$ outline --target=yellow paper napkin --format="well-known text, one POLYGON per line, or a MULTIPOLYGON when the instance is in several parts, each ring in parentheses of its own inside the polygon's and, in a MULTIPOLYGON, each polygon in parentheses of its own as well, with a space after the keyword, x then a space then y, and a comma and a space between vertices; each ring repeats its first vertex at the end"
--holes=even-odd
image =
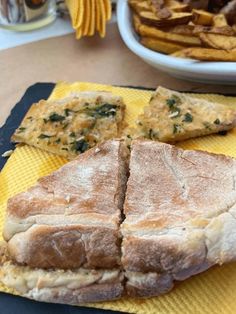
MULTIPOLYGON (((131 313, 150 314, 236 314, 236 262, 222 267, 215 267, 199 275, 197 275, 183 282, 177 284, 173 291, 165 295, 148 299, 138 300, 126 298, 116 301, 93 304, 86 304, 86 306, 122 311, 131 313)), ((38 178, 50 173, 64 164, 66 160, 60 157, 26 145, 16 148, 0 174, 0 231, 2 231, 7 199, 12 196, 26 189, 35 183, 38 178)), ((123 97, 127 105, 126 120, 129 124, 133 124, 138 115, 150 98, 151 92, 134 89, 114 87, 108 85, 104 85, 88 83, 76 83, 72 84, 58 83, 51 95, 49 99, 59 99, 74 91, 99 90, 107 90, 123 97)), ((186 141, 177 145, 187 149, 199 149, 217 153, 222 153, 231 156, 236 157, 236 131, 230 131, 227 136, 214 135, 186 141)), ((203 98, 214 101, 221 102, 231 107, 236 108, 236 98, 213 95, 196 95, 196 97, 203 98)), ((0 284, 0 291, 7 292, 15 294, 16 292, 0 284)))

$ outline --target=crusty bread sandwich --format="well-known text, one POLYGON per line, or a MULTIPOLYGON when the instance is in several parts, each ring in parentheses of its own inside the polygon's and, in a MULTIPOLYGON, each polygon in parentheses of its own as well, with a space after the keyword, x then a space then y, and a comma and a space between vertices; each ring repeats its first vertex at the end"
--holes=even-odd
POLYGON ((229 157, 198 151, 186 151, 167 144, 143 140, 132 141, 130 160, 126 146, 120 140, 112 140, 92 149, 48 176, 40 179, 37 184, 26 192, 18 194, 9 200, 4 235, 6 242, 6 251, 1 258, 0 279, 4 284, 17 290, 21 295, 41 301, 76 304, 87 302, 118 299, 124 294, 135 297, 151 297, 171 291, 175 281, 180 281, 203 271, 216 264, 222 264, 236 260, 236 160, 229 157))
POLYGON ((28 190, 9 199, 4 234, 11 263, 1 269, 1 273, 4 278, 3 282, 8 282, 9 276, 6 275, 9 269, 13 269, 12 275, 21 273, 20 277, 14 276, 13 285, 26 295, 38 299, 42 299, 67 303, 75 303, 117 298, 122 294, 123 288, 122 282, 120 245, 121 239, 119 228, 127 178, 127 167, 128 149, 120 140, 112 140, 88 151, 50 175, 40 179, 37 184, 28 190), (19 269, 14 265, 22 265, 19 269))
POLYGON ((138 117, 137 126, 137 132, 139 137, 141 135, 146 138, 163 142, 172 143, 200 136, 202 136, 229 130, 233 128, 236 124, 236 111, 230 108, 225 105, 197 98, 192 95, 188 95, 167 89, 159 86, 151 98, 149 104, 144 108, 144 112, 138 117))
POLYGON ((87 91, 72 94, 65 98, 52 101, 47 100, 42 100, 32 105, 20 125, 16 130, 12 137, 12 141, 19 143, 24 143, 65 157, 71 159, 102 142, 119 136, 122 129, 125 110, 125 106, 122 97, 114 95, 110 92, 96 91, 87 91))
POLYGON ((182 280, 201 272, 216 264, 221 265, 236 259, 236 160, 222 155, 217 155, 199 151, 186 151, 170 145, 149 141, 134 141, 131 149, 130 166, 130 175, 128 180, 124 208, 125 219, 121 227, 123 239, 122 244, 122 262, 127 280, 126 287, 127 293, 131 296, 145 297, 154 296, 170 291, 175 281, 182 280))

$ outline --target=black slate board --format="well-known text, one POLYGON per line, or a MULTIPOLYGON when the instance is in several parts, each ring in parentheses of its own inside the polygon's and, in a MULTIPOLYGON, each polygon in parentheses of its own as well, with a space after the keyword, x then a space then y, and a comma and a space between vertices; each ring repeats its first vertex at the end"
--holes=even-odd
MULTIPOLYGON (((29 300, 28 299, 4 293, 0 293, 0 314, 91 314, 110 314, 119 313, 121 312, 108 311, 83 307, 79 307, 57 304, 51 304, 29 300)), ((0 129, 0 156, 8 150, 14 149, 14 144, 10 143, 10 139, 15 130, 20 124, 22 120, 32 103, 37 102, 42 99, 47 99, 51 93, 55 85, 54 83, 37 83, 28 88, 20 101, 15 106, 12 110, 5 124, 0 129)), ((0 169, 1 171, 8 158, 0 157, 0 169)))

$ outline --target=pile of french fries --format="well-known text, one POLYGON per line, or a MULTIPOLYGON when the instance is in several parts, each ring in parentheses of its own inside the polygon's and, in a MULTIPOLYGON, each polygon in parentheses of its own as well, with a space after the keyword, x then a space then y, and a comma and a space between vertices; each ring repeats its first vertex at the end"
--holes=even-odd
POLYGON ((177 57, 194 59, 206 61, 236 61, 236 24, 229 25, 225 15, 220 12, 215 13, 200 9, 191 8, 186 1, 167 0, 163 1, 164 5, 158 7, 156 0, 128 0, 133 13, 133 24, 136 31, 140 36, 140 42, 148 48, 159 52, 177 57))

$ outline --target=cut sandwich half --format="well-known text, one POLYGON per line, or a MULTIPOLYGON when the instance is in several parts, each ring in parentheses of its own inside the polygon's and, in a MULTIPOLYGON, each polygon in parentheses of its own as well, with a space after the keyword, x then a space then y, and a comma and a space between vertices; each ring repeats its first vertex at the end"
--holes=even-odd
POLYGON ((148 106, 144 107, 144 113, 139 116, 137 123, 138 130, 146 138, 163 142, 171 143, 195 137, 217 133, 221 131, 226 131, 232 128, 236 125, 236 111, 224 105, 197 98, 161 87, 158 87, 156 91, 151 98, 148 106))
POLYGON ((7 248, 11 262, 6 264, 2 269, 2 281, 16 288, 28 296, 39 300, 63 302, 75 304, 82 302, 106 300, 119 297, 123 290, 122 282, 120 245, 121 239, 119 227, 121 220, 121 211, 124 198, 128 164, 128 149, 120 140, 112 140, 88 151, 49 176, 41 178, 35 186, 26 191, 15 196, 8 201, 7 214, 4 231, 4 237, 7 242, 7 248), (21 273, 23 289, 20 285, 20 281, 14 280, 14 273, 21 273), (81 278, 77 283, 75 278, 81 278), (53 281, 58 276, 58 281, 53 281))
POLYGON ((116 96, 109 92, 104 92, 89 91, 73 94, 66 98, 54 101, 50 101, 42 100, 32 105, 23 120, 21 124, 17 129, 12 137, 12 141, 19 143, 24 143, 65 157, 71 159, 100 143, 106 140, 119 137, 123 124, 125 106, 121 97, 116 96))
POLYGON ((123 237, 122 246, 122 262, 127 280, 126 287, 128 295, 138 297, 148 297, 166 293, 172 289, 175 281, 181 281, 191 276, 201 272, 216 264, 220 265, 236 260, 236 160, 222 155, 216 155, 199 151, 185 151, 170 145, 151 141, 137 141, 133 142, 131 149, 130 166, 130 174, 127 185, 126 199, 124 205, 124 213, 126 217, 121 227, 123 237))

